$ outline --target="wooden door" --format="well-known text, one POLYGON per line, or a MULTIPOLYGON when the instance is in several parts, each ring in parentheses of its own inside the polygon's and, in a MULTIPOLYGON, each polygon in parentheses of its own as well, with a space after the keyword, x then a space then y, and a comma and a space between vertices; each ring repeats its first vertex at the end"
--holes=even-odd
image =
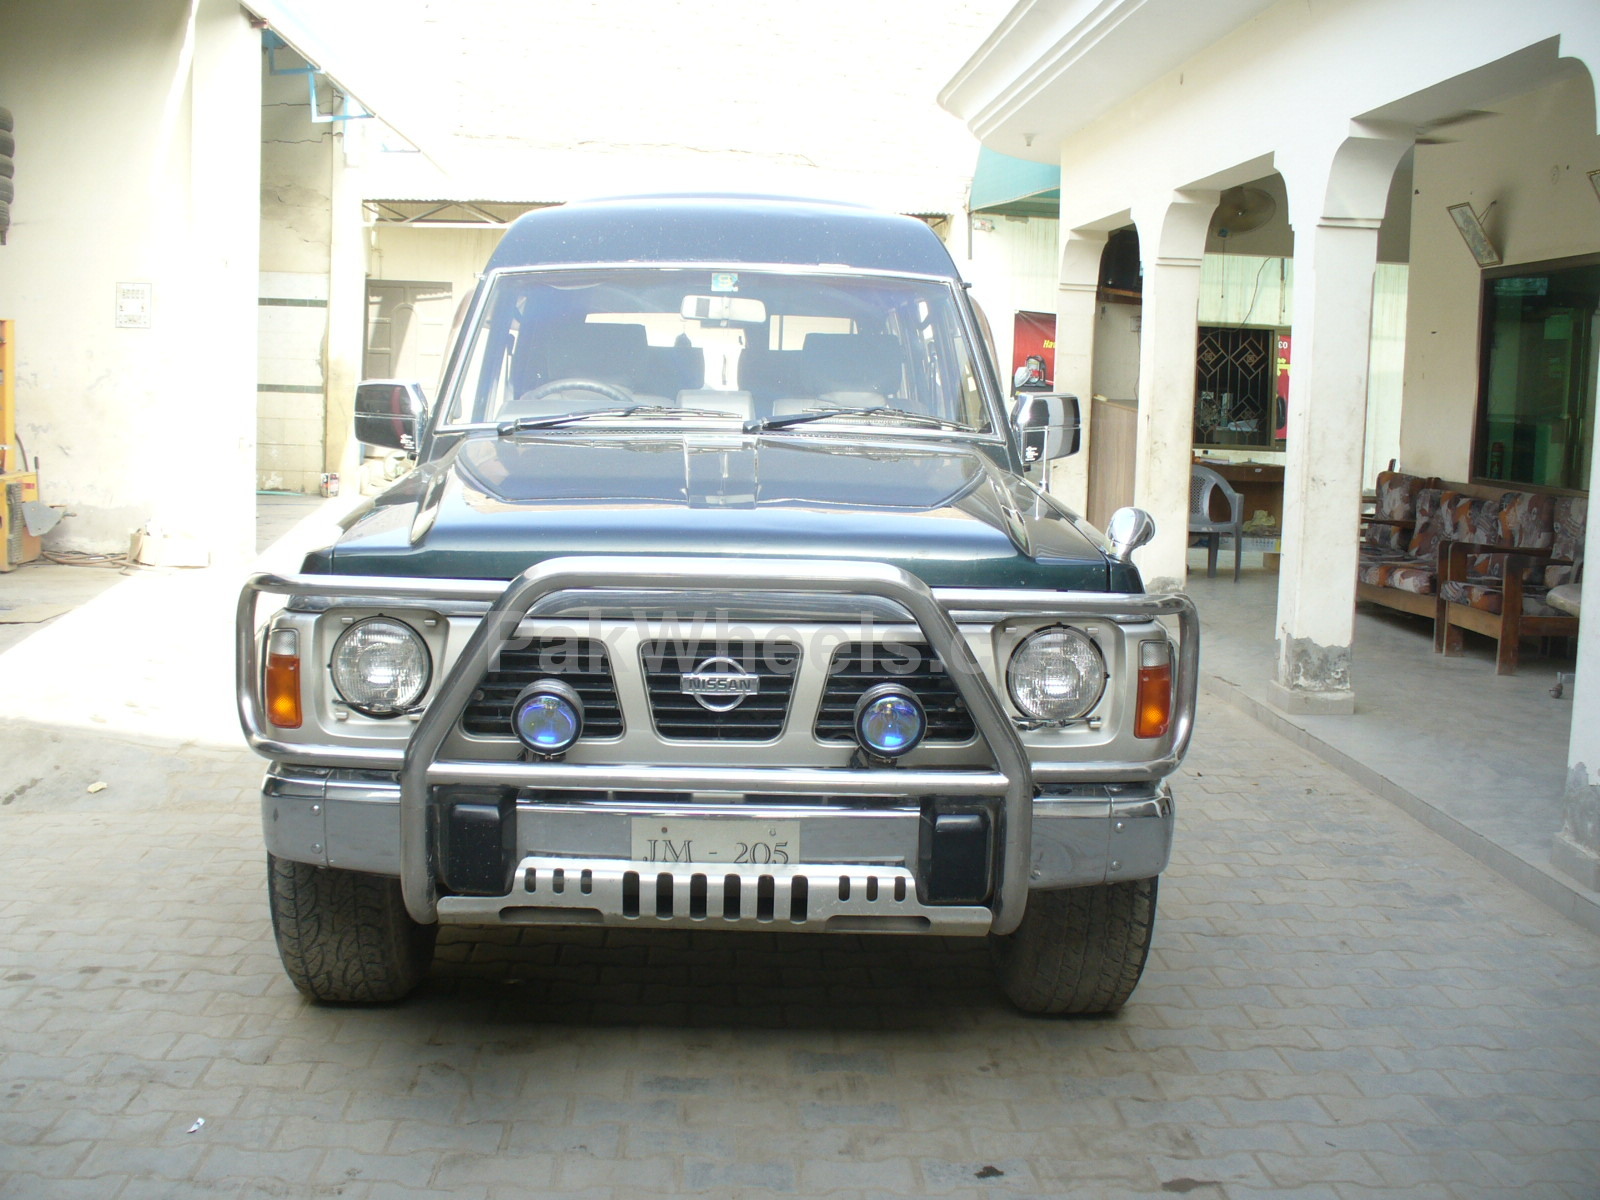
POLYGON ((367 337, 363 377, 369 379, 396 379, 420 382, 431 399, 435 397, 442 370, 453 311, 451 283, 368 279, 367 337))
POLYGON ((1086 519, 1097 528, 1103 531, 1110 516, 1119 508, 1133 504, 1138 409, 1132 403, 1095 398, 1093 402, 1089 451, 1089 481, 1086 519))

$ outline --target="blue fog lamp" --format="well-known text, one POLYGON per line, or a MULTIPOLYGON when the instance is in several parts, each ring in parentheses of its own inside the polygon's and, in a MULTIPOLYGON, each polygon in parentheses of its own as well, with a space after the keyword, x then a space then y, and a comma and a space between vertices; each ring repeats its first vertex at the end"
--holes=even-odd
POLYGON ((856 705, 854 723, 857 740, 869 753, 885 758, 895 758, 912 750, 922 741, 927 729, 926 716, 922 705, 915 695, 898 685, 881 684, 866 691, 856 705))
POLYGON ((559 755, 571 747, 581 736, 584 716, 583 704, 577 692, 569 685, 558 680, 544 679, 532 683, 519 693, 512 707, 511 720, 514 733, 527 748, 542 756, 559 755))

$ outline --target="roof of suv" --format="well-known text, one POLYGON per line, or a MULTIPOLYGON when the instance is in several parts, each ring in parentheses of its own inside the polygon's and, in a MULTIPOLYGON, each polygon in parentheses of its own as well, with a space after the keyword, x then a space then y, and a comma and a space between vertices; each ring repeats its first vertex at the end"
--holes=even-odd
POLYGON ((953 260, 935 233, 921 221, 845 203, 737 195, 671 195, 589 200, 527 213, 511 224, 488 264, 489 270, 564 264, 640 262, 826 265, 959 278, 953 260))

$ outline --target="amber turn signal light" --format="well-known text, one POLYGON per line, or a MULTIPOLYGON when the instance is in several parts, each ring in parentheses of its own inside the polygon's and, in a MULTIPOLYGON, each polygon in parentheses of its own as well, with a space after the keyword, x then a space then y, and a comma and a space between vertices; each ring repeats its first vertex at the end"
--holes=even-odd
POLYGON ((275 630, 269 638, 265 685, 265 694, 267 717, 271 724, 280 728, 299 728, 302 723, 300 660, 298 653, 298 633, 293 630, 275 630))
POLYGON ((1135 736, 1142 739, 1151 739, 1163 736, 1170 726, 1172 702, 1172 676, 1170 644, 1164 641, 1146 641, 1141 644, 1136 703, 1135 736))

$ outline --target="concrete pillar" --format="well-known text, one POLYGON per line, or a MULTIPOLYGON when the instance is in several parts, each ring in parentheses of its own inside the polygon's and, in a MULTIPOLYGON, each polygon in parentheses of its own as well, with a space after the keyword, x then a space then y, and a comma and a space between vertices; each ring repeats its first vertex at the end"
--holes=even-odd
POLYGON ((258 225, 259 197, 260 37, 233 0, 202 0, 191 9, 193 52, 190 119, 190 228, 191 324, 187 341, 193 362, 195 396, 203 399, 208 444, 201 453, 185 456, 179 475, 189 483, 163 503, 156 517, 181 530, 185 522, 208 545, 212 563, 245 561, 254 555, 256 534, 254 470, 256 424, 258 225))
MULTIPOLYGON (((1573 693, 1567 781, 1563 801, 1563 823, 1552 848, 1552 864, 1590 889, 1600 891, 1600 622, 1589 620, 1580 625, 1576 686, 1573 693)), ((1583 587, 1583 605, 1590 613, 1600 609, 1600 572, 1590 571, 1583 587)), ((1585 561, 1600 563, 1600 552, 1600 524, 1591 505, 1585 561)))
POLYGON ((1216 190, 1179 191, 1173 198, 1133 208, 1144 266, 1139 375, 1139 406, 1135 477, 1135 504, 1149 512, 1156 522, 1156 537, 1135 556, 1148 591, 1177 591, 1186 580, 1188 488, 1192 461, 1199 284, 1207 228, 1220 196, 1216 190))
MULTIPOLYGON (((1580 624, 1575 687, 1572 701, 1567 782, 1564 795, 1563 826, 1554 839, 1551 863, 1592 890, 1600 891, 1600 620, 1592 617, 1580 624)), ((1591 494, 1584 555, 1587 565, 1582 588, 1582 606, 1590 614, 1600 614, 1600 521, 1600 506, 1593 503, 1594 484, 1600 480, 1600 442, 1595 443, 1590 466, 1591 494)))
MULTIPOLYGON (((1592 890, 1600 891, 1600 619, 1595 618, 1600 612, 1600 506, 1594 502, 1594 493, 1600 486, 1600 439, 1592 447, 1589 477, 1590 500, 1584 557, 1587 566, 1581 592, 1582 607, 1591 615, 1580 627, 1569 740, 1567 785, 1564 792, 1563 825, 1555 837, 1551 863, 1592 890)), ((1600 29, 1587 26, 1562 40, 1562 55, 1585 62, 1595 93, 1600 96, 1600 29)))
POLYGON ((1294 292, 1294 364, 1291 372, 1273 699, 1285 712, 1354 713, 1351 662, 1372 298, 1378 234, 1394 169, 1411 140, 1349 137, 1319 166, 1314 159, 1284 170, 1297 231, 1294 292))
POLYGON ((234 0, 170 0, 133 4, 107 0, 61 0, 52 4, 0 4, 0 102, 13 111, 19 148, 9 244, 0 250, 0 315, 15 320, 18 417, 30 467, 39 460, 41 499, 69 510, 48 541, 52 549, 123 554, 137 533, 154 557, 173 562, 227 561, 253 549, 253 491, 250 462, 254 434, 256 226, 258 206, 260 35, 234 0))
POLYGON ((1089 491, 1089 448, 1092 435, 1092 384, 1095 323, 1100 264, 1107 238, 1106 232, 1069 230, 1063 240, 1058 294, 1054 383, 1056 390, 1079 397, 1082 434, 1080 453, 1051 464, 1051 492, 1080 515, 1086 513, 1089 491))
POLYGON ((360 464, 360 445, 353 436, 354 391, 363 371, 366 309, 367 232, 364 224, 358 171, 366 122, 359 120, 341 122, 341 131, 331 158, 328 316, 325 423, 325 471, 340 473, 344 487, 356 487, 360 464))

